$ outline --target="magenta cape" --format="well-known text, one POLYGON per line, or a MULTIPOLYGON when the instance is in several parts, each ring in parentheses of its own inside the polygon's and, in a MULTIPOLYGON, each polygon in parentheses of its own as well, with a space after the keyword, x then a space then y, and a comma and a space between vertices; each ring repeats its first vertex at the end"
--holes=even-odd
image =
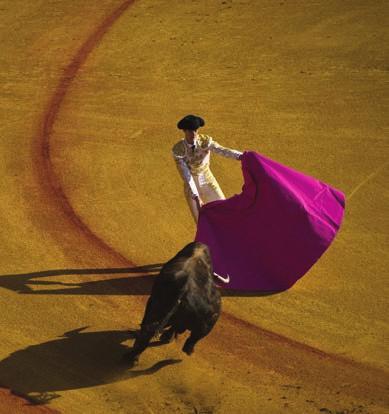
POLYGON ((225 200, 218 200, 205 205, 201 208, 195 240, 207 244, 210 248, 215 272, 223 276, 230 275, 230 284, 222 286, 230 289, 247 290, 277 291, 287 289, 305 274, 331 244, 340 226, 344 214, 345 200, 343 193, 316 179, 305 175, 252 151, 244 153, 241 160, 244 182, 242 193, 225 200))

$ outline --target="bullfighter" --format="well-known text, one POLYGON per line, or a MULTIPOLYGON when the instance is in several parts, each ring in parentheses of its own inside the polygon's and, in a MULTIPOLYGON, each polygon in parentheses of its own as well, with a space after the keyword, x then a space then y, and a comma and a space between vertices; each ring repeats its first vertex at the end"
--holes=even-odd
POLYGON ((232 159, 240 160, 242 152, 235 150, 223 147, 209 136, 198 133, 198 129, 206 124, 201 117, 194 115, 187 115, 179 121, 177 125, 178 129, 183 130, 185 136, 173 146, 172 152, 179 171, 184 181, 184 193, 195 222, 197 222, 200 208, 202 205, 215 200, 225 199, 224 194, 210 169, 210 151, 232 159))

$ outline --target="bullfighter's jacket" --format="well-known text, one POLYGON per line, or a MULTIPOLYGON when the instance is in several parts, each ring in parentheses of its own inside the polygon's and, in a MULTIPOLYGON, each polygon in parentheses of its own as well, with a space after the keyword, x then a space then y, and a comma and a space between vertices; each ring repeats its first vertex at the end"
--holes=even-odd
POLYGON ((225 197, 218 183, 210 170, 210 153, 212 152, 233 159, 239 159, 243 152, 223 147, 210 136, 199 134, 195 140, 193 145, 188 143, 184 138, 174 145, 172 149, 173 157, 180 173, 184 181, 184 187, 185 195, 192 213, 197 222, 198 214, 196 204, 193 199, 194 196, 198 196, 202 203, 207 203, 219 199, 224 199, 225 197))

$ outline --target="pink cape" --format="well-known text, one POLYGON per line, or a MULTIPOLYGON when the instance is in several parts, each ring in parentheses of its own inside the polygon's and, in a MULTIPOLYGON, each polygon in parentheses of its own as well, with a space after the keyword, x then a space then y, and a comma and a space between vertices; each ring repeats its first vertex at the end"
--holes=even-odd
POLYGON ((195 240, 207 244, 211 252, 215 272, 223 276, 230 275, 230 283, 222 287, 241 290, 276 291, 288 289, 309 270, 331 244, 340 226, 343 216, 345 204, 345 198, 343 193, 316 179, 303 174, 254 152, 249 151, 244 153, 241 160, 244 180, 242 193, 225 200, 219 200, 206 204, 201 208, 195 240))

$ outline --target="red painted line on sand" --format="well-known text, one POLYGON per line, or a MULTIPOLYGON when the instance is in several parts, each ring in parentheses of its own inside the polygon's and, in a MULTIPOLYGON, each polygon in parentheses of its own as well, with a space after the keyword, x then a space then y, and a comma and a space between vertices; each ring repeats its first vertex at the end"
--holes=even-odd
POLYGON ((60 414, 60 411, 41 405, 37 405, 35 400, 26 396, 21 393, 17 393, 10 390, 8 388, 0 387, 0 401, 1 405, 0 410, 1 413, 6 413, 6 412, 11 414, 15 413, 24 414, 60 414))
POLYGON ((114 10, 110 15, 106 17, 96 29, 81 46, 70 63, 65 69, 62 77, 44 115, 41 129, 38 136, 37 145, 37 160, 35 164, 38 166, 38 174, 41 185, 48 193, 49 198, 55 202, 55 207, 60 206, 64 214, 76 228, 93 243, 103 250, 110 253, 115 259, 127 265, 132 263, 126 258, 116 251, 99 237, 91 231, 74 210, 63 189, 60 181, 54 170, 50 155, 50 139, 53 132, 53 127, 57 118, 64 99, 72 82, 94 48, 95 48, 118 18, 133 4, 134 0, 127 0, 114 10))

